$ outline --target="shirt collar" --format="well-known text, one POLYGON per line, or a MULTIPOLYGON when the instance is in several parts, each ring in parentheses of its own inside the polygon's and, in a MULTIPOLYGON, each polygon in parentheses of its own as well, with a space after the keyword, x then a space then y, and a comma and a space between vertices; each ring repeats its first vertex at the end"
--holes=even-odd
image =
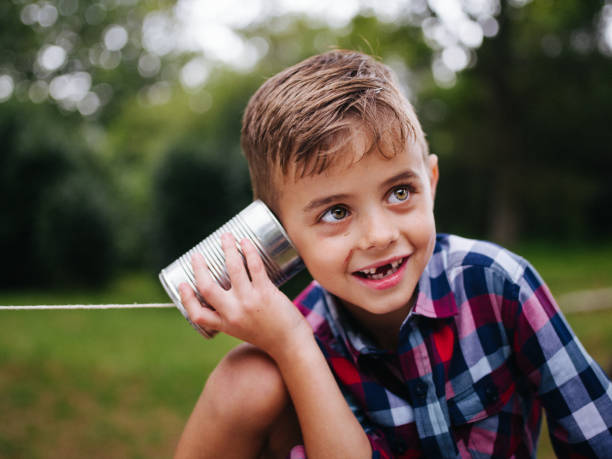
POLYGON ((332 329, 332 333, 344 343, 355 363, 357 363, 358 359, 361 354, 365 354, 380 353, 372 339, 362 333, 358 326, 346 311, 341 307, 337 298, 325 290, 324 295, 327 308, 330 314, 330 325, 332 329))
POLYGON ((436 244, 436 249, 419 280, 418 285, 418 293, 413 310, 415 314, 424 316, 435 319, 441 319, 451 317, 458 314, 458 308, 455 300, 455 296, 452 290, 448 279, 446 253, 441 251, 436 244))

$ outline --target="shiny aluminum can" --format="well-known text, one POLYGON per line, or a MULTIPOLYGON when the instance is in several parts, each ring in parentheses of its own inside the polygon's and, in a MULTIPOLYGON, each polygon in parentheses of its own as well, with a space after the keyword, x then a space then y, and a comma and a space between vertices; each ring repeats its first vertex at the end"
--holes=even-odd
POLYGON ((256 200, 222 226, 160 272, 159 277, 162 285, 173 302, 190 324, 206 338, 211 338, 218 332, 199 326, 191 321, 181 301, 177 286, 184 282, 188 283, 195 292, 202 305, 206 307, 210 307, 200 296, 195 286, 195 279, 191 263, 192 256, 196 251, 202 254, 214 279, 225 289, 230 288, 230 281, 225 266, 225 259, 221 245, 220 236, 225 233, 231 233, 237 241, 247 238, 253 243, 262 259, 268 275, 276 286, 280 286, 304 268, 303 263, 281 224, 267 206, 261 200, 256 200))

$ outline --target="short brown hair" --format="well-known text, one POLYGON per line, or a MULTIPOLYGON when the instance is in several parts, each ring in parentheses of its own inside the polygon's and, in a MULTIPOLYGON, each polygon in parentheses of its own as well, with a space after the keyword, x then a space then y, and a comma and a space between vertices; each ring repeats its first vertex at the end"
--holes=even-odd
POLYGON ((242 149, 248 161, 254 197, 262 200, 275 210, 278 198, 274 181, 278 171, 285 175, 292 169, 297 177, 321 173, 334 162, 334 153, 341 149, 350 138, 351 129, 357 123, 367 127, 372 135, 372 151, 386 132, 393 130, 402 151, 410 141, 427 157, 428 148, 421 126, 411 105, 401 92, 389 68, 368 55, 352 51, 336 50, 311 57, 271 77, 252 96, 244 113, 241 137, 242 149))

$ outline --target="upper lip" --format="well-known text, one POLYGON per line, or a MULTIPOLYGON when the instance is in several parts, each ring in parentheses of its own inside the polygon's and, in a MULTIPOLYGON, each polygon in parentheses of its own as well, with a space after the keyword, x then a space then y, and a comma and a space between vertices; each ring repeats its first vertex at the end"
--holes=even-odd
POLYGON ((375 269, 392 263, 398 261, 400 261, 407 258, 409 256, 407 255, 399 255, 401 256, 397 256, 389 258, 383 261, 376 262, 366 266, 360 268, 352 272, 367 271, 365 270, 375 269))

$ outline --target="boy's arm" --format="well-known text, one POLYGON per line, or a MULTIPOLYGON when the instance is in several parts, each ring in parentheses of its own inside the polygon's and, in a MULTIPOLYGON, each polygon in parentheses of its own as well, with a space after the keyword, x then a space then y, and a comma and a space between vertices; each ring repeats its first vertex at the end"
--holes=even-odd
POLYGON ((307 453, 309 458, 328 457, 372 457, 371 447, 367 436, 345 400, 322 353, 311 331, 306 333, 303 339, 294 343, 300 347, 293 350, 287 348, 272 356, 276 361, 291 397, 297 413, 307 453))
POLYGON ((289 392, 299 419, 306 450, 309 458, 328 457, 371 457, 371 446, 366 434, 344 399, 324 357, 316 342, 309 324, 289 299, 276 288, 268 278, 261 260, 255 249, 249 241, 242 241, 242 249, 248 268, 247 272, 232 237, 223 236, 222 243, 232 287, 226 292, 212 279, 202 257, 196 254, 193 260, 194 271, 199 292, 216 310, 201 307, 192 290, 185 285, 181 286, 181 296, 191 319, 196 324, 221 331, 253 344, 269 354, 276 362, 289 392))
POLYGON ((612 448, 612 384, 601 369, 586 352, 561 313, 550 292, 537 273, 528 265, 520 291, 513 344, 517 363, 534 387, 546 411, 551 439, 556 453, 562 457, 576 456, 581 457, 608 457, 612 448))

